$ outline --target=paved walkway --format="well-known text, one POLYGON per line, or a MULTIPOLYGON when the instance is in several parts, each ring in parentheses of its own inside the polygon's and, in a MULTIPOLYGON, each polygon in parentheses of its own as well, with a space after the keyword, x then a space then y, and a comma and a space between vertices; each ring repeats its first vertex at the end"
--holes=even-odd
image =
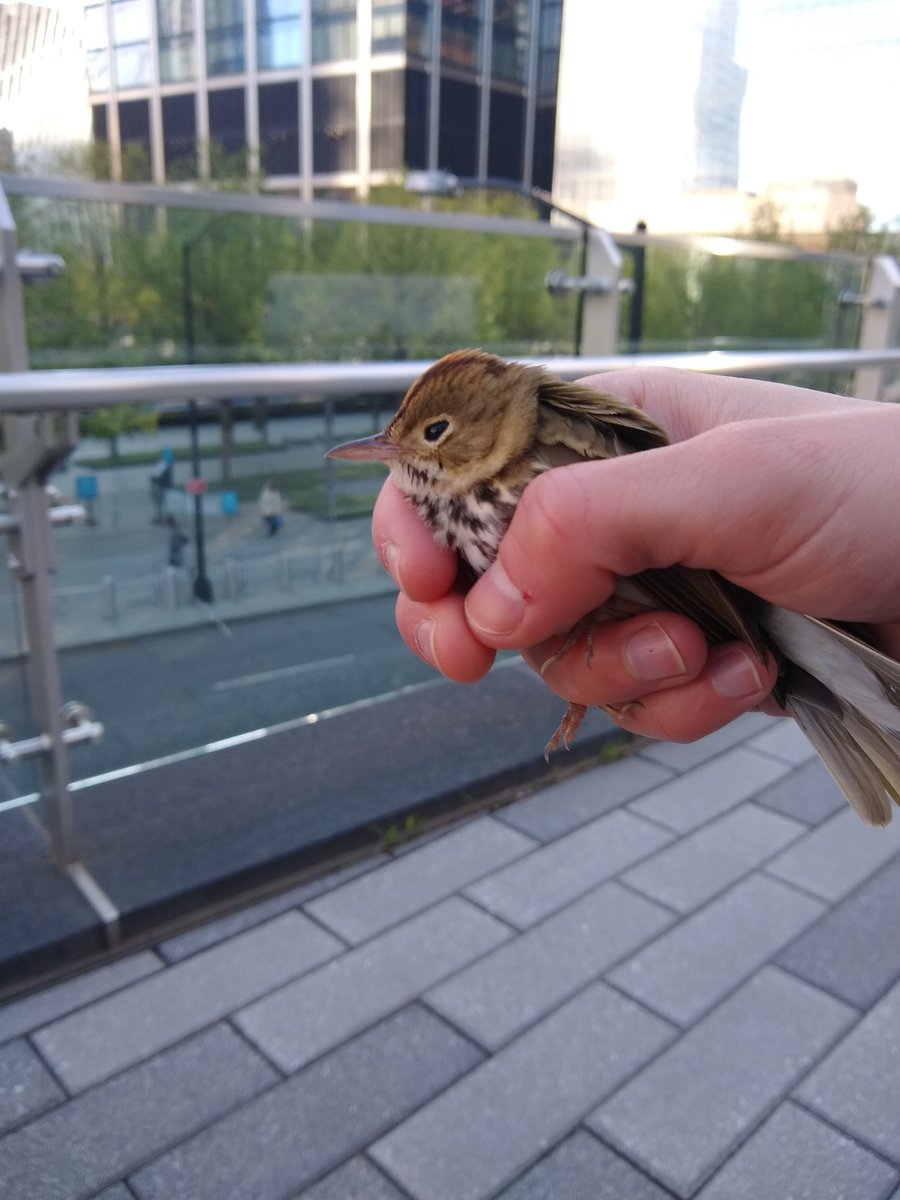
POLYGON ((488 1200, 659 1200, 670 1195, 708 1200, 884 1200, 900 1192, 900 819, 887 832, 866 830, 844 804, 792 724, 749 716, 693 747, 650 745, 628 760, 590 771, 343 872, 231 915, 0 1008, 0 1194, 4 1200, 208 1200, 488 1200))

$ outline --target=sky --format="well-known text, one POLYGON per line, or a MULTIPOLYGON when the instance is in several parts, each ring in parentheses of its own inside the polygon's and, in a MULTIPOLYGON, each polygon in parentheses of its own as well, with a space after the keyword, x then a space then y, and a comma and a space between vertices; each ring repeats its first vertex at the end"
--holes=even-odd
MULTIPOLYGON (((877 224, 900 225, 900 161, 897 153, 900 80, 900 0, 740 0, 734 60, 748 71, 741 116, 740 189, 761 193, 768 183, 850 177, 858 183, 858 200, 872 209, 877 224)), ((577 23, 578 37, 564 41, 559 120, 598 149, 613 152, 629 181, 628 193, 620 196, 623 212, 638 213, 642 198, 676 186, 685 172, 687 149, 684 131, 692 120, 692 89, 698 70, 699 37, 691 34, 704 10, 720 0, 566 0, 563 21, 577 23)))

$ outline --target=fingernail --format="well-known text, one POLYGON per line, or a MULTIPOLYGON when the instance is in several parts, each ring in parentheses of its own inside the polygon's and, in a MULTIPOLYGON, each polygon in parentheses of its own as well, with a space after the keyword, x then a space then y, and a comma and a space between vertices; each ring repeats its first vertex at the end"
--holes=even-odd
POLYGON ((389 542, 385 542, 379 547, 381 560, 385 569, 391 576, 399 586, 399 570, 400 554, 397 546, 389 542))
POLYGON ((711 666, 711 678, 714 688, 723 698, 740 699, 753 695, 758 695, 763 686, 757 663, 749 653, 740 647, 734 647, 722 653, 711 666))
POLYGON ((495 562, 484 576, 467 603, 466 609, 468 621, 477 631, 490 635, 508 635, 518 627, 525 613, 525 601, 523 595, 511 582, 499 562, 495 562))
POLYGON ((429 665, 436 668, 436 661, 434 649, 434 641, 435 623, 431 618, 422 620, 414 629, 414 638, 417 649, 421 655, 429 665))
POLYGON ((656 681, 685 674, 685 663, 672 640, 658 623, 653 622, 632 636, 626 646, 625 653, 626 662, 633 673, 638 679, 649 682, 656 681))

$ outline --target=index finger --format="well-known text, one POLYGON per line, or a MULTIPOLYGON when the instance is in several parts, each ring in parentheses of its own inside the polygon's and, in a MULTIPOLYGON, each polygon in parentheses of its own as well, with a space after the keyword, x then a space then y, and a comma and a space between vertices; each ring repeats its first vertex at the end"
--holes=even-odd
POLYGON ((415 601, 427 603, 439 599, 450 590, 455 580, 458 567, 456 556, 448 548, 439 546, 406 497, 387 479, 373 509, 372 529, 373 541, 385 568, 405 594, 415 601))

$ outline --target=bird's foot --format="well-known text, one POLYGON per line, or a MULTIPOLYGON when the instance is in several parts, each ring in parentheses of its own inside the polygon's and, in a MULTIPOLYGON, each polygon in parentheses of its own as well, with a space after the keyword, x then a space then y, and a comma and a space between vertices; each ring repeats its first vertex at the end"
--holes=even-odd
POLYGON ((566 750, 570 749, 571 743, 587 711, 587 706, 570 702, 566 711, 556 730, 546 745, 544 753, 545 761, 549 761, 550 753, 557 748, 561 741, 566 750))

